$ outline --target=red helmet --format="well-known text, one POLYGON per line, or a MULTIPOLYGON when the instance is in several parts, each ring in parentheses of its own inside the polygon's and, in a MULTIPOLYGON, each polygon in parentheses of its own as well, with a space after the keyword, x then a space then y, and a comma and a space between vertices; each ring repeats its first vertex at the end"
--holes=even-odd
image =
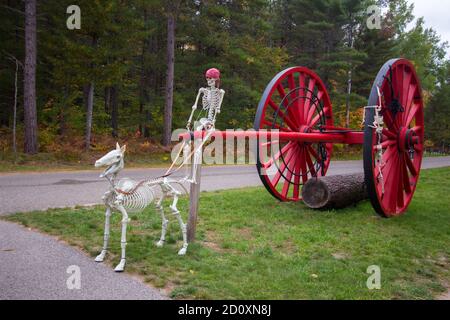
POLYGON ((208 70, 207 71, 205 76, 208 78, 216 79, 220 79, 220 72, 219 70, 215 68, 212 68, 208 70))

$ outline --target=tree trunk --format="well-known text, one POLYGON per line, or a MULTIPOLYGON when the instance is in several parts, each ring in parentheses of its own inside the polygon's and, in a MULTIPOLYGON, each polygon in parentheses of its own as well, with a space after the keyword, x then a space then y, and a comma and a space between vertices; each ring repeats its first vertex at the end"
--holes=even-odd
POLYGON ((93 111, 94 89, 94 83, 92 82, 85 86, 85 95, 86 117, 86 125, 85 142, 85 146, 86 150, 89 150, 91 145, 92 120, 93 115, 93 111))
POLYGON ((69 94, 68 90, 69 90, 67 85, 65 85, 64 88, 64 94, 59 115, 59 122, 58 135, 63 136, 65 135, 67 131, 66 112, 68 108, 67 103, 68 105, 68 98, 69 94))
POLYGON ((148 125, 151 121, 152 119, 151 114, 149 110, 146 110, 146 123, 144 127, 144 131, 143 134, 145 138, 150 138, 150 129, 148 125))
POLYGON ((309 207, 315 209, 334 209, 343 208, 347 206, 353 205, 360 201, 367 199, 368 197, 367 191, 364 179, 364 174, 341 175, 318 178, 312 178, 303 186, 302 195, 304 203, 309 207))
POLYGON ((109 114, 110 110, 111 94, 111 88, 109 87, 105 87, 104 102, 104 110, 106 114, 109 114))
POLYGON ((162 143, 164 146, 168 146, 171 142, 172 120, 173 95, 174 81, 175 40, 175 16, 173 12, 168 12, 167 29, 167 61, 168 65, 167 67, 166 90, 165 106, 164 115, 164 128, 163 132, 162 143))
POLYGON ((16 136, 17 118, 17 106, 18 86, 18 78, 19 66, 19 62, 16 58, 15 61, 16 65, 15 76, 15 91, 14 98, 13 117, 13 151, 15 160, 16 162, 17 146, 16 136))
MULTIPOLYGON (((143 39, 142 44, 140 62, 141 66, 140 75, 140 80, 139 103, 139 122, 138 129, 140 134, 142 135, 144 131, 145 123, 144 113, 144 109, 147 98, 147 92, 146 88, 147 84, 146 78, 145 61, 146 61, 145 56, 148 45, 148 39, 147 37, 143 39)), ((144 8, 143 13, 143 23, 145 28, 148 28, 148 17, 147 10, 148 9, 144 8)))
POLYGON ((117 85, 114 85, 111 89, 111 119, 112 137, 117 138, 118 136, 118 90, 117 85))
POLYGON ((350 128, 350 110, 351 106, 350 104, 350 100, 352 89, 352 72, 350 69, 348 72, 348 83, 347 88, 346 107, 346 127, 349 128, 350 128))
MULTIPOLYGON (((346 127, 349 128, 350 126, 350 107, 351 109, 350 101, 352 89, 352 65, 351 60, 349 64, 350 68, 348 72, 347 95, 346 100, 346 127)), ((354 44, 353 29, 354 27, 352 23, 350 23, 348 33, 349 33, 349 37, 348 42, 349 40, 348 47, 353 50, 354 44)))
POLYGON ((30 154, 34 154, 38 152, 38 142, 36 100, 36 56, 37 52, 36 41, 36 0, 25 0, 25 54, 24 77, 24 113, 25 137, 24 152, 30 154))

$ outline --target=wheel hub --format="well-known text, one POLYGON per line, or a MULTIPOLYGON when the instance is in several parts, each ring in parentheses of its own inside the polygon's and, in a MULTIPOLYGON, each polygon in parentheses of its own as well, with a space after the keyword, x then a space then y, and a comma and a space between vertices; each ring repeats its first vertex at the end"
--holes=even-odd
POLYGON ((418 141, 418 137, 415 131, 411 129, 404 127, 402 127, 399 131, 398 143, 398 147, 400 151, 404 152, 406 151, 413 150, 414 146, 418 141))

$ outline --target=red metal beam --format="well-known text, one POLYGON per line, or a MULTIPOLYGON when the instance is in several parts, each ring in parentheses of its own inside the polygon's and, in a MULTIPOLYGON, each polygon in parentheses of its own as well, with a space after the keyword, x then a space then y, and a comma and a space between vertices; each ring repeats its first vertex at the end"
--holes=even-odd
MULTIPOLYGON (((210 137, 222 137, 222 139, 229 138, 261 138, 271 140, 275 139, 279 140, 315 143, 331 143, 354 144, 363 144, 364 134, 362 131, 342 132, 325 133, 315 132, 310 133, 290 132, 255 131, 215 131, 210 137)), ((202 132, 180 134, 179 139, 189 140, 190 138, 199 139, 204 138, 208 134, 204 131, 202 132)))

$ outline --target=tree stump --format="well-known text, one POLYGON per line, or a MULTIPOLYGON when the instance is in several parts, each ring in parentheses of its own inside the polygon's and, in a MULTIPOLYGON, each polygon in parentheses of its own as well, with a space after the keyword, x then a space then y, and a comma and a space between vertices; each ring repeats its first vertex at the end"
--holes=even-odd
POLYGON ((357 203, 368 198, 366 186, 364 178, 364 174, 360 174, 340 175, 309 179, 303 187, 302 193, 303 201, 309 208, 322 210, 343 208, 357 203))

